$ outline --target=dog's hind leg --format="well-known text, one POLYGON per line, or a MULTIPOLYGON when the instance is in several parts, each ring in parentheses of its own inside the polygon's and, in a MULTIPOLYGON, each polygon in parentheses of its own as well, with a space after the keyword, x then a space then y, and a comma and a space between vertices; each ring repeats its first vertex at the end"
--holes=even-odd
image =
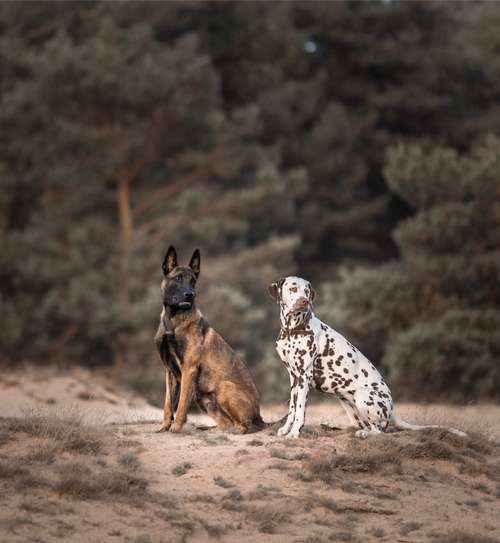
POLYGON ((232 422, 230 418, 222 411, 214 399, 208 399, 202 401, 202 407, 211 418, 214 419, 218 427, 222 429, 226 429, 232 427, 232 422))
POLYGON ((355 414, 354 409, 348 402, 341 398, 338 398, 339 402, 343 408, 349 420, 350 426, 349 424, 348 428, 359 428, 359 424, 355 417, 359 418, 357 414, 355 414))
POLYGON ((225 381, 220 384, 217 396, 217 402, 224 416, 230 420, 232 425, 237 432, 242 434, 247 433, 252 429, 254 420, 258 412, 258 408, 245 391, 238 385, 230 381, 225 381))
POLYGON ((389 395, 382 390, 366 388, 357 389, 355 396, 355 406, 360 418, 359 425, 361 429, 356 432, 357 437, 365 438, 370 435, 374 435, 382 433, 387 429, 392 412, 392 401, 389 395))

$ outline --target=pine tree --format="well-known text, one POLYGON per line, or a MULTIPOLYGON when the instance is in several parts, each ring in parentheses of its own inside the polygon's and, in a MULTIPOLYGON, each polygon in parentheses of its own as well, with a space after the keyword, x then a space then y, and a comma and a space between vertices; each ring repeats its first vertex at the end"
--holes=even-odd
POLYGON ((389 151, 386 172, 389 187, 415 209, 415 216, 403 222, 395 229, 394 236, 403 260, 370 270, 361 270, 345 277, 342 285, 330 286, 323 301, 324 310, 334 299, 338 309, 330 315, 376 359, 381 355, 380 347, 385 345, 382 362, 397 393, 411 399, 441 398, 452 399, 498 398, 500 372, 496 363, 500 349, 500 282, 500 181, 497 174, 500 164, 500 140, 490 137, 466 154, 459 154, 450 148, 410 145, 401 145, 389 151))

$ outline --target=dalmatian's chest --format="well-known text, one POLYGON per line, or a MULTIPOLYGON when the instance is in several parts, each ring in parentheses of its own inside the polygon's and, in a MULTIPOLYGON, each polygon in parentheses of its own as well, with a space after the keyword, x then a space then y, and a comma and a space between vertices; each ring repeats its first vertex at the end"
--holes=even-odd
POLYGON ((277 351, 280 357, 287 369, 295 374, 301 374, 314 360, 317 350, 315 343, 313 333, 301 335, 292 335, 285 339, 279 339, 276 344, 277 351))

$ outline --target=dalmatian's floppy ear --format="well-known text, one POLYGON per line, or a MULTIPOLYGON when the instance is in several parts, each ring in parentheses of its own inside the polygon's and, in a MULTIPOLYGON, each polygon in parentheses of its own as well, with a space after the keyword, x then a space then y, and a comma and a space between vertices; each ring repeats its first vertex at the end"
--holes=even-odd
POLYGON ((313 302, 316 296, 316 292, 312 286, 310 288, 310 302, 313 302))
POLYGON ((286 279, 282 278, 276 282, 271 283, 268 287, 268 292, 273 299, 278 303, 279 303, 280 295, 280 290, 285 280, 286 279))
POLYGON ((269 295, 271 296, 271 298, 277 302, 279 293, 278 290, 278 284, 277 282, 273 282, 267 287, 269 295))

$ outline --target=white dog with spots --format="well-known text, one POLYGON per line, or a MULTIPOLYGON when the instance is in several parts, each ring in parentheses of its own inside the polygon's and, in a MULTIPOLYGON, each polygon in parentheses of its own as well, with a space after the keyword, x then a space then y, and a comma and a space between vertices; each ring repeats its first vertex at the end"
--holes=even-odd
POLYGON ((291 389, 289 411, 285 424, 278 430, 278 434, 291 438, 297 438, 304 423, 307 398, 311 387, 336 395, 344 409, 352 426, 358 428, 356 435, 362 437, 383 432, 392 424, 399 429, 407 429, 418 430, 430 428, 443 428, 461 436, 467 435, 458 430, 437 426, 418 426, 407 423, 394 414, 391 392, 380 374, 374 366, 362 353, 340 334, 324 323, 314 315, 312 308, 315 293, 308 281, 298 277, 290 276, 270 285, 268 289, 271 296, 279 305, 281 328, 277 343, 277 352, 289 372, 291 389))

